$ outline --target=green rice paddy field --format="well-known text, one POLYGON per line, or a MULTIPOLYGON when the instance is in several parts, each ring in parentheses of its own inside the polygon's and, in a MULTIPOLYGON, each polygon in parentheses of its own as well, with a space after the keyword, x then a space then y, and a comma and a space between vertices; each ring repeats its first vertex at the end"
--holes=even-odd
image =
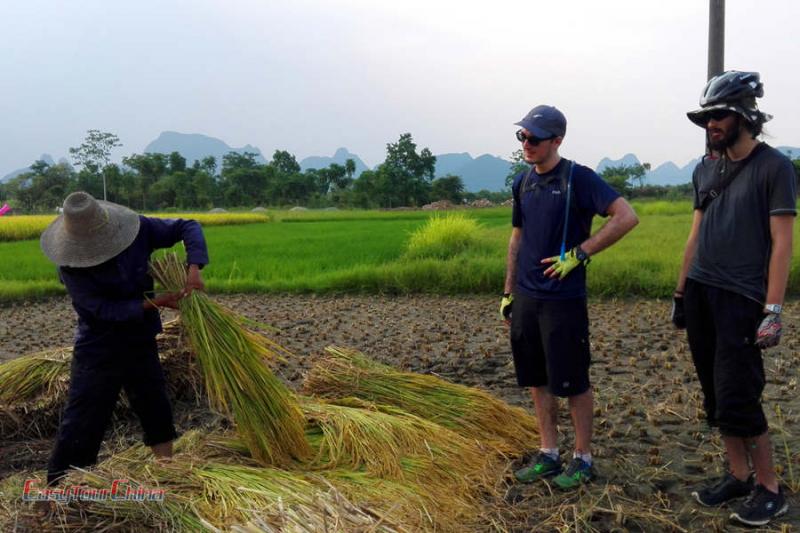
MULTIPOLYGON (((507 242, 510 232, 510 208, 457 210, 458 226, 441 232, 442 227, 428 227, 423 236, 425 250, 409 244, 415 231, 423 231, 431 218, 442 218, 447 215, 421 211, 328 211, 270 212, 269 222, 227 226, 208 225, 204 228, 210 249, 211 263, 203 272, 210 292, 265 293, 435 293, 439 294, 498 293, 502 290, 507 242)), ((691 205, 687 202, 648 202, 634 205, 641 221, 634 231, 612 248, 595 257, 589 267, 589 288, 591 296, 669 296, 673 289, 691 219, 691 205)), ((54 268, 40 251, 38 239, 0 242, 0 302, 63 293, 54 268)), ((795 293, 800 289, 796 257, 790 281, 790 292, 795 293)), ((14 223, 14 217, 0 218, 0 231, 14 223)), ((595 227, 605 222, 596 218, 595 227)))

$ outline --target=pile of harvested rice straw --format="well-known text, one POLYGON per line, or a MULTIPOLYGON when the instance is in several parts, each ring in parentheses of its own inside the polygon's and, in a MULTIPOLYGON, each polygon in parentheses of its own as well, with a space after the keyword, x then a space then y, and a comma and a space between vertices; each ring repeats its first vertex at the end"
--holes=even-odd
MULTIPOLYGON (((165 371, 168 378, 197 374, 206 396, 195 401, 197 409, 213 409, 230 417, 231 422, 207 429, 187 432, 175 443, 175 456, 169 461, 155 461, 143 444, 121 450, 91 469, 72 472, 65 483, 100 489, 111 487, 113 480, 126 479, 129 486, 165 490, 164 502, 102 501, 56 503, 45 521, 19 496, 25 478, 43 476, 27 473, 0 480, 0 528, 11 527, 236 531, 462 531, 486 522, 486 503, 502 501, 500 494, 511 454, 520 454, 537 439, 537 428, 531 416, 479 390, 450 383, 437 377, 403 372, 372 361, 354 351, 334 348, 310 371, 304 384, 305 397, 295 393, 274 374, 269 364, 290 355, 233 312, 218 305, 197 290, 181 301, 181 325, 194 359, 187 362, 186 353, 173 349, 182 365, 176 372, 165 371)), ((36 398, 55 397, 63 403, 69 360, 67 349, 59 358, 38 355, 22 358, 15 366, 0 365, 0 406, 13 407, 36 398), (27 369, 27 378, 19 378, 19 368, 27 369)), ((172 255, 153 266, 156 278, 169 290, 181 290, 185 274, 183 263, 172 255)), ((167 336, 175 338, 173 326, 167 336)))

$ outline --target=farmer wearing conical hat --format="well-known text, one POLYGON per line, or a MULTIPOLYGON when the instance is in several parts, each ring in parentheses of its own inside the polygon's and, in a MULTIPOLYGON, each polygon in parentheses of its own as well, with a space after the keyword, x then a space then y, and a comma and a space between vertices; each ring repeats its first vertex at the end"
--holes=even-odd
POLYGON ((772 118, 758 109, 756 99, 764 95, 759 73, 728 71, 709 80, 701 97, 699 109, 687 113, 690 120, 705 130, 709 148, 720 157, 707 157, 694 169, 694 216, 674 297, 673 321, 678 328, 685 327, 692 356, 704 397, 704 408, 709 425, 720 429, 729 467, 720 480, 692 493, 703 506, 719 506, 741 499, 731 519, 759 527, 787 511, 788 504, 774 472, 767 420, 760 400, 766 382, 761 349, 777 346, 782 332, 781 311, 790 268, 793 225, 796 213, 796 180, 792 162, 779 151, 758 140, 765 122, 772 118))
POLYGON ((591 257, 619 240, 637 224, 638 220, 631 206, 591 169, 562 158, 558 153, 566 132, 566 117, 554 106, 541 105, 533 108, 518 124, 517 138, 521 144, 525 161, 531 165, 530 171, 520 174, 513 183, 512 232, 508 248, 505 288, 500 311, 510 325, 510 337, 518 385, 530 388, 540 429, 540 449, 530 464, 514 473, 520 482, 532 482, 553 476, 553 483, 563 489, 574 489, 595 476, 591 451, 593 395, 589 377, 590 356, 585 267, 591 257), (575 447, 572 458, 563 470, 557 442, 558 397, 567 397, 575 431, 575 447), (592 220, 595 214, 609 217, 609 221, 592 235, 592 220))
POLYGON ((176 308, 178 300, 190 291, 204 288, 199 269, 208 263, 208 253, 200 225, 193 220, 148 218, 114 203, 97 200, 86 192, 75 192, 64 200, 63 212, 43 233, 40 241, 43 252, 56 265, 78 316, 68 398, 48 468, 48 483, 55 483, 72 467, 83 467, 94 464, 121 389, 125 390, 129 402, 141 421, 145 442, 158 457, 169 457, 176 434, 155 338, 162 328, 158 308, 176 308), (185 290, 181 293, 153 295, 154 283, 147 270, 150 256, 155 249, 171 247, 182 240, 187 253, 188 277, 185 290))

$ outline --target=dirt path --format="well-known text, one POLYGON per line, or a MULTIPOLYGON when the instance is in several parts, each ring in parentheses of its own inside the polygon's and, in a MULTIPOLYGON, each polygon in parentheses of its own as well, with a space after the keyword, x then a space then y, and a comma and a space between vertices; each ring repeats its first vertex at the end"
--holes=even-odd
MULTIPOLYGON (((700 510, 687 495, 691 489, 722 469, 721 442, 706 428, 701 417, 701 400, 684 335, 674 331, 668 321, 669 305, 662 300, 598 301, 590 304, 593 358, 592 377, 596 392, 595 453, 600 480, 587 494, 602 511, 591 512, 590 522, 598 529, 646 530, 637 524, 650 523, 636 515, 636 501, 641 509, 658 507, 664 515, 687 530, 717 530, 727 527, 727 510, 700 510)), ((382 361, 411 371, 434 372, 459 383, 484 387, 513 404, 532 407, 526 392, 516 387, 506 329, 497 319, 496 297, 372 297, 258 296, 224 296, 218 299, 244 316, 281 328, 276 338, 298 356, 282 369, 286 378, 296 383, 328 344, 352 347, 382 361)), ((786 482, 800 488, 800 431, 796 431, 800 402, 797 395, 798 334, 800 304, 790 303, 785 315, 786 333, 781 347, 768 353, 766 360, 768 385, 764 395, 775 441, 777 465, 786 482), (775 407, 780 406, 783 417, 776 416, 775 407)), ((0 308, 0 360, 47 348, 71 344, 74 314, 66 298, 0 308)), ((553 495, 543 486, 510 486, 508 497, 516 502, 518 530, 546 530, 555 525, 554 513, 576 512, 584 506, 587 495, 553 495)), ((790 514, 778 523, 800 528, 800 501, 792 492, 790 514)), ((571 449, 571 431, 565 414, 560 445, 563 453, 571 449)), ((39 443, 44 455, 48 443, 39 443)))

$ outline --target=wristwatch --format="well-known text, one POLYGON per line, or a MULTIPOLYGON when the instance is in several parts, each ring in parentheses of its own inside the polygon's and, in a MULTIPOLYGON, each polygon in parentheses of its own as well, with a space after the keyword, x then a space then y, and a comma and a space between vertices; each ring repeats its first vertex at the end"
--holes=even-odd
POLYGON ((782 311, 782 305, 778 304, 765 304, 764 309, 767 313, 776 314, 780 314, 782 311))
POLYGON ((575 255, 576 259, 582 263, 586 263, 590 260, 589 256, 580 246, 576 246, 575 249, 575 255))

